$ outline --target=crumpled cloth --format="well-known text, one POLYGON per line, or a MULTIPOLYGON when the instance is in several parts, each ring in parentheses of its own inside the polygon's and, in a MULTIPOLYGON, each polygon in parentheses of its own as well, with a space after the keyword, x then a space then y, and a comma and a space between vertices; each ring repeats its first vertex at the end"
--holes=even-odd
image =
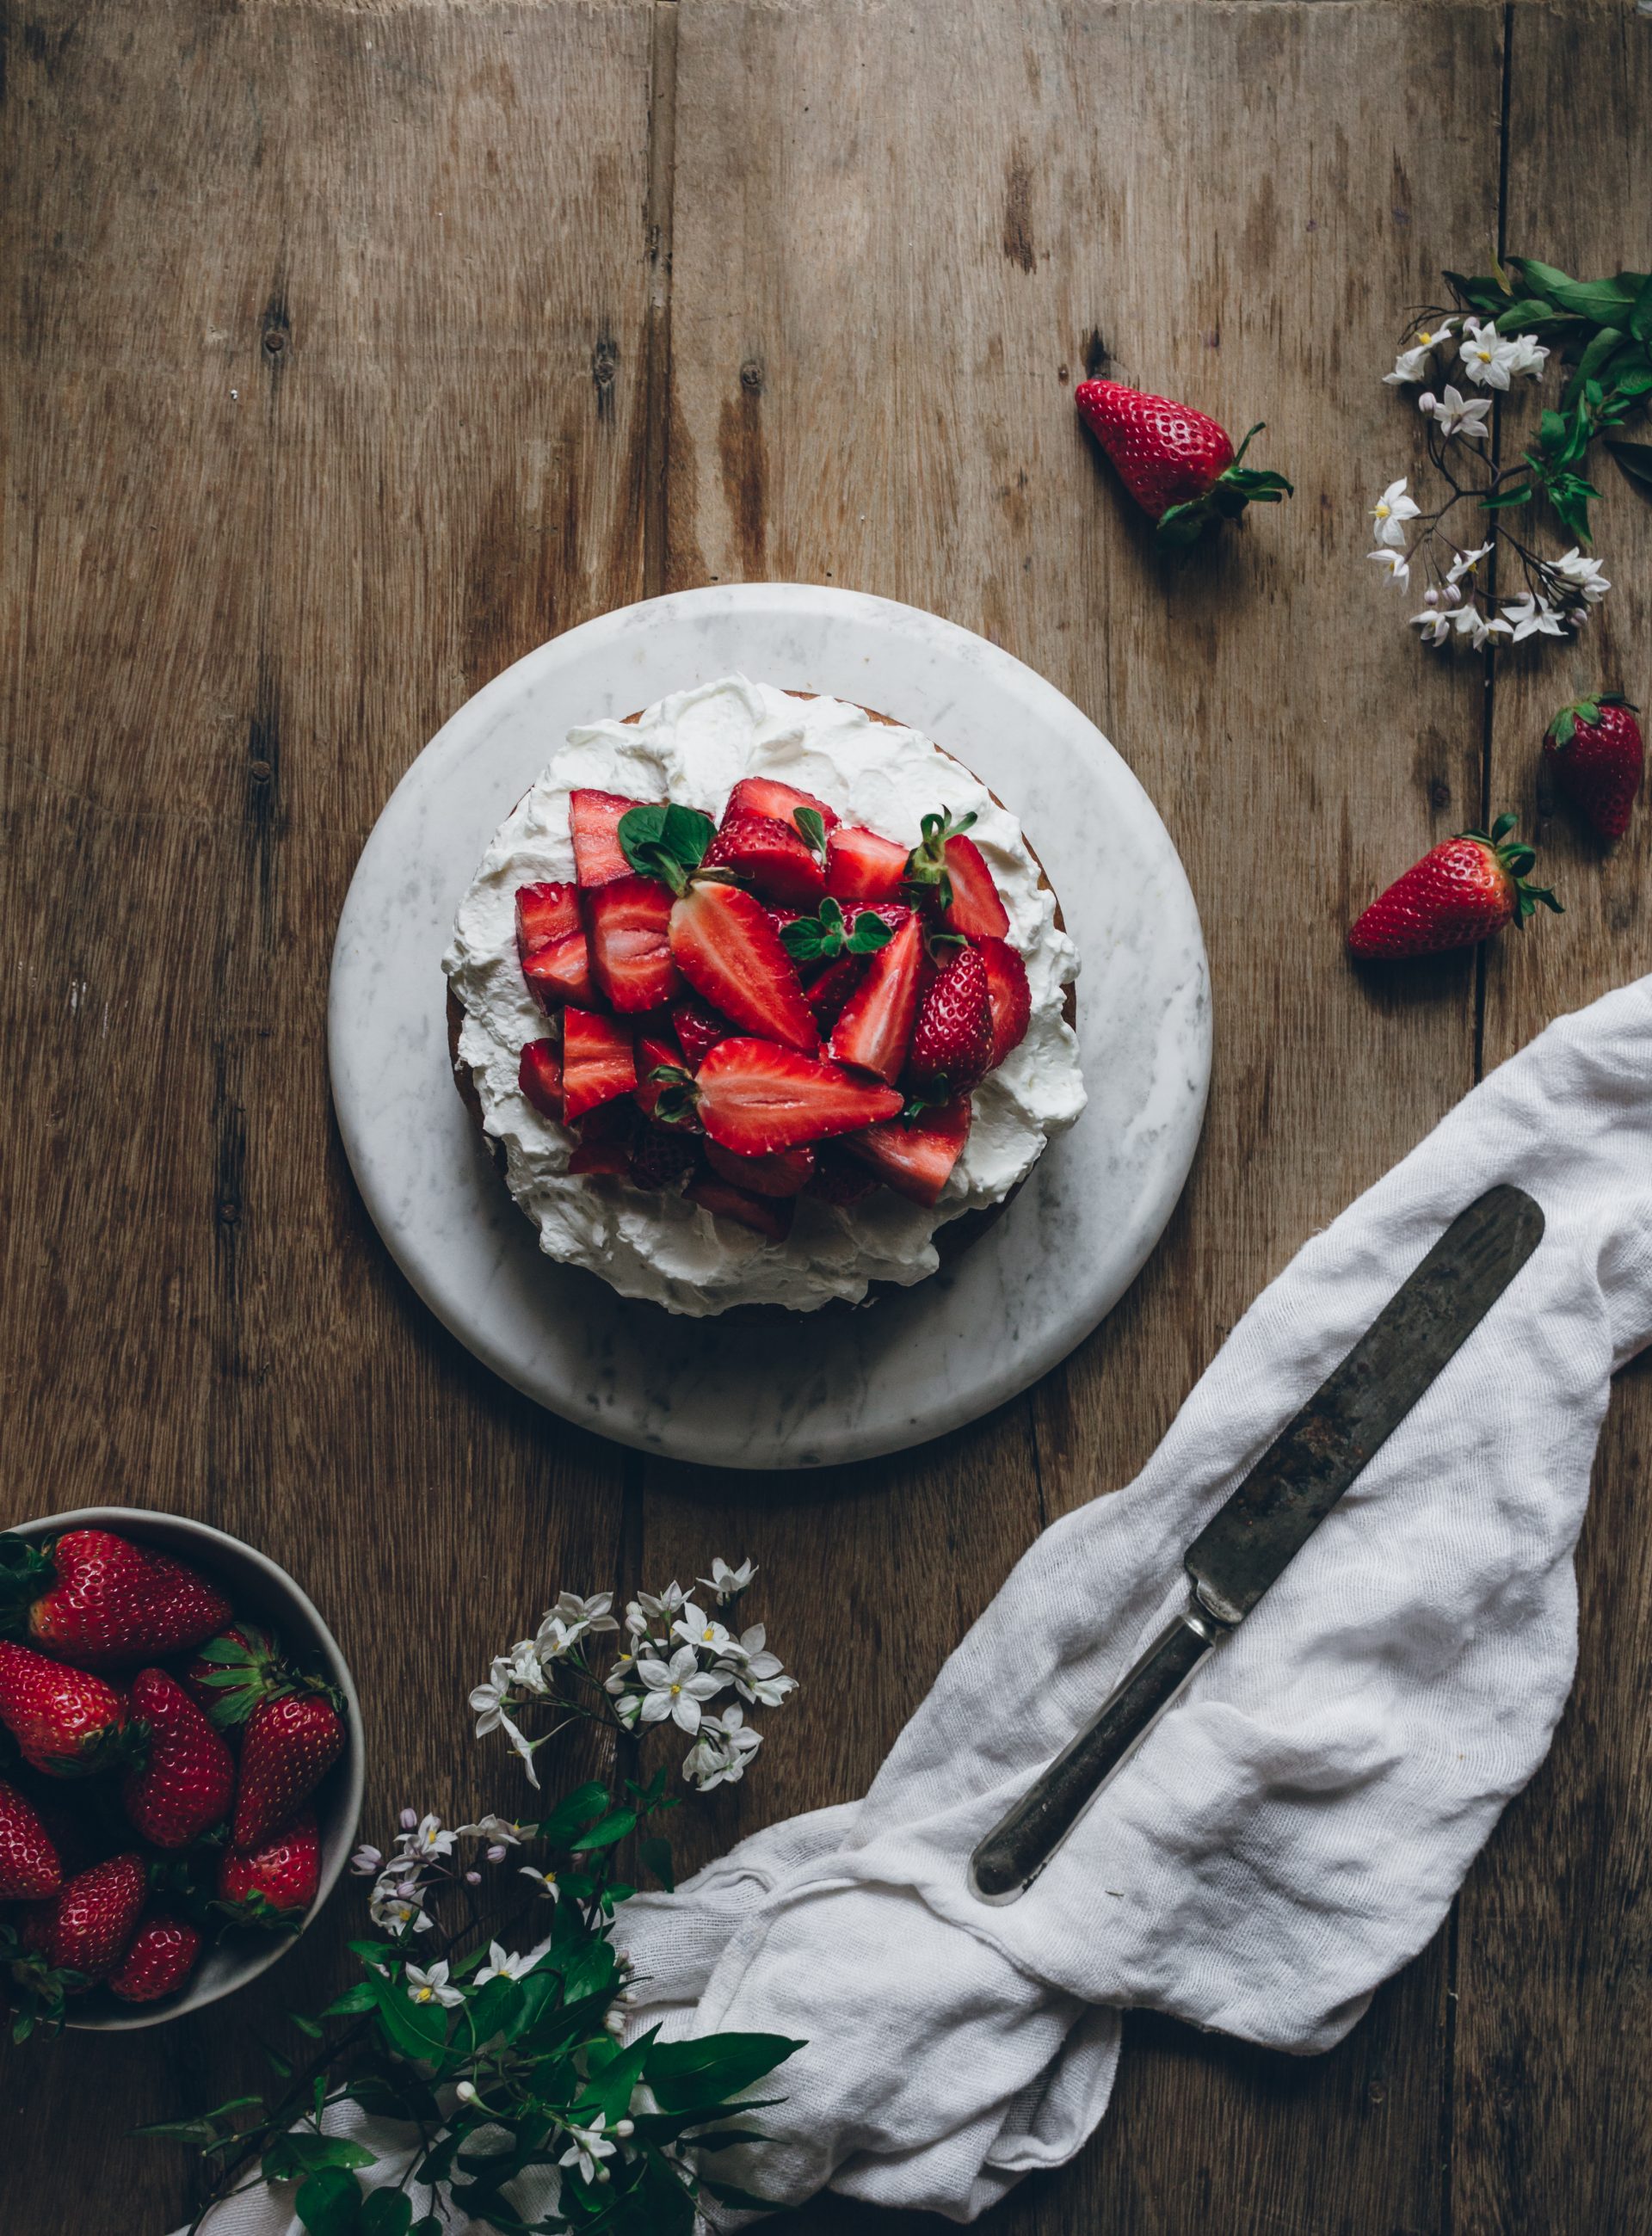
MULTIPOLYGON (((770 1827, 668 1896, 638 1897, 623 1910, 622 1939, 648 1978, 636 2023, 665 2018, 668 2033, 764 2029, 807 2042, 760 2092, 787 2096, 759 2118, 771 2141, 721 2156, 708 2171, 780 2202, 822 2189, 971 2220, 1027 2173, 1073 2156, 1106 2110, 1124 2008, 1149 2008, 1267 2047, 1313 2053, 1340 2040, 1387 1978, 1434 1935, 1473 1857, 1548 1749, 1576 1665, 1574 1555, 1611 1373, 1652 1339, 1652 976, 1552 1026, 1467 1097, 1412 1154, 1303 1249, 1239 1323, 1136 1481, 1052 1525, 1034 1544, 937 1679, 864 1800, 770 1827), (1547 1221, 1536 1255, 1242 1627, 1214 1653, 1018 1903, 988 1909, 967 1891, 967 1856, 1035 1772, 1061 1750, 1185 1598, 1184 1548, 1466 1203, 1500 1180, 1525 1187, 1547 1221)), ((271 2204, 210 2220, 214 2236, 274 2236, 291 2222, 271 2204)))

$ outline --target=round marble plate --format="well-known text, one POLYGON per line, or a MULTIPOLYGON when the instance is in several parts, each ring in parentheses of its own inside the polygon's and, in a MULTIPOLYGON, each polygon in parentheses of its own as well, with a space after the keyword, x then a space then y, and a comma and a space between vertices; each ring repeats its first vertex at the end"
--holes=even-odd
POLYGON ((362 1196, 390 1250, 425 1303, 494 1371, 563 1417, 637 1448, 727 1468, 809 1467, 875 1457, 942 1433, 996 1408, 1048 1371, 1095 1327, 1132 1279, 1162 1230, 1188 1171, 1202 1116, 1211 1053, 1208 970, 1194 898, 1168 833, 1135 777, 1084 714, 1030 669, 973 634, 920 610, 826 586, 715 586, 641 602, 576 628, 516 662, 461 708, 413 762, 370 835, 346 897, 333 953, 328 1025, 332 1083, 342 1136, 362 1196), (577 723, 629 714, 672 690, 731 672, 850 700, 899 716, 953 751, 1017 812, 1045 865, 1082 957, 1077 1015, 1089 1105, 1076 1127, 1050 1148, 1008 1213, 950 1268, 864 1311, 787 1317, 773 1326, 675 1318, 543 1258, 455 1091, 448 1062, 441 958, 457 904, 495 829, 577 723))

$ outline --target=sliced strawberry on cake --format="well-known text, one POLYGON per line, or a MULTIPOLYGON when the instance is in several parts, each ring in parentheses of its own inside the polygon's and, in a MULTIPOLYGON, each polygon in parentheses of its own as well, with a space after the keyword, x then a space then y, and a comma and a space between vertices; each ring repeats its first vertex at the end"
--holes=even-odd
POLYGON ((944 810, 922 817, 920 842, 909 857, 904 878, 908 888, 932 908, 943 926, 968 938, 1006 937, 1010 928, 1009 917, 984 858, 965 834, 977 820, 973 812, 956 818, 944 810))
POLYGON ((731 792, 723 816, 724 825, 740 815, 765 816, 798 830, 807 838, 812 829, 808 817, 818 817, 824 838, 835 828, 839 819, 835 811, 823 799, 773 778, 750 775, 739 780, 731 792), (798 821, 799 810, 805 811, 804 820, 798 821))
POLYGON ((596 1013, 569 1009, 564 1018, 562 1088, 566 1119, 570 1124, 608 1102, 633 1094, 638 1081, 630 1029, 616 1020, 596 1013))
POLYGON ((903 1106, 898 1091, 858 1077, 839 1065, 767 1041, 748 1038, 722 1042, 708 1055, 692 1082, 694 1107, 710 1140, 735 1153, 756 1156, 856 1131, 894 1116, 903 1106))
POLYGON ((738 1029, 730 1021, 691 995, 672 1004, 672 1021, 683 1059, 690 1071, 695 1070, 708 1050, 722 1039, 738 1036, 738 1029))
POLYGON ((762 900, 783 908, 809 909, 816 905, 826 885, 820 856, 792 825, 763 815, 743 814, 727 819, 703 857, 704 867, 726 869, 747 884, 762 900))
POLYGON ((971 1099, 965 1094, 945 1104, 922 1111, 909 1121, 902 1117, 847 1137, 842 1146, 866 1162, 887 1185, 925 1207, 937 1204, 968 1138, 971 1116, 971 1099))
POLYGON ((760 903, 740 887, 712 882, 694 882, 673 906, 669 924, 670 951, 676 966, 696 993, 747 1034, 765 1036, 801 1052, 812 1053, 818 1046, 818 1034, 796 968, 760 903))
POLYGON ((923 933, 918 917, 903 910, 904 921, 871 959, 863 980, 849 996, 833 1028, 828 1052, 836 1061, 864 1068, 892 1085, 901 1075, 918 1013, 920 964, 923 957, 923 933))
POLYGON ((621 1014, 634 1014, 661 1007, 685 992, 683 982, 672 958, 668 934, 673 904, 669 889, 651 876, 629 873, 588 892, 584 898, 592 972, 597 986, 609 1004, 621 1014))
POLYGON ((839 900, 890 901, 899 899, 908 859, 908 850, 863 826, 839 825, 830 835, 826 867, 826 890, 839 900))
POLYGON ((727 1180, 759 1195, 780 1198, 800 1194, 813 1176, 816 1164, 816 1150, 807 1143, 762 1155, 742 1154, 728 1149, 718 1141, 708 1140, 705 1153, 708 1164, 727 1180))
POLYGON ((520 887, 515 897, 518 952, 525 980, 537 1003, 549 1012, 564 1003, 587 1008, 600 1006, 600 997, 591 971, 584 924, 580 912, 578 887, 569 884, 550 882, 520 887))
POLYGON ((550 1041, 538 1041, 523 1045, 519 1061, 518 1079, 522 1093, 536 1111, 554 1122, 562 1123, 565 1115, 562 1086, 561 1054, 550 1041))
POLYGON ((574 790, 569 796, 569 827, 578 887, 589 891, 630 873, 634 866, 619 842, 618 827, 622 817, 644 805, 631 799, 599 791, 582 788, 574 790))
POLYGON ((987 1062, 988 1070, 996 1069, 1026 1036, 1030 1017, 1030 992, 1025 963, 1018 951, 1004 939, 985 938, 973 943, 987 975, 991 1019, 991 1043, 987 1062))
POLYGON ((790 1199, 780 1199, 753 1193, 734 1185, 713 1172, 703 1172, 689 1183, 685 1191, 688 1199, 715 1215, 731 1219, 775 1242, 783 1242, 790 1233, 794 1216, 794 1202, 790 1199))

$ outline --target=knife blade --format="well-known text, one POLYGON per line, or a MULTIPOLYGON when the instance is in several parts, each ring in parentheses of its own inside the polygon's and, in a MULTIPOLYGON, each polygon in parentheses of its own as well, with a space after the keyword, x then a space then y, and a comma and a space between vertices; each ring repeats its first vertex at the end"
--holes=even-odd
POLYGON ((1505 1185, 1491 1188, 1458 1215, 1358 1341, 1189 1545, 1184 1558, 1193 1591, 1189 1604, 1129 1670, 1096 1715, 976 1847, 969 1864, 970 1890, 983 1902, 1001 1905, 1017 1899, 1202 1661, 1251 1611, 1399 1424, 1406 1417, 1534 1253, 1544 1230, 1542 1209, 1524 1191, 1505 1185))

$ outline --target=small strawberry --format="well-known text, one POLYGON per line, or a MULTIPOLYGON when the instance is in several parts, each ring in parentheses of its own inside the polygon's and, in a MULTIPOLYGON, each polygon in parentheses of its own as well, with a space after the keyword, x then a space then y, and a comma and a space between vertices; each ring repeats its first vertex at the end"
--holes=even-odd
POLYGON ((63 1882, 59 1854, 38 1812, 16 1787, 0 1780, 0 1902, 41 1900, 56 1895, 63 1882))
POLYGON ((803 835, 789 823, 760 815, 741 814, 727 818, 703 856, 705 868, 725 868, 734 873, 764 901, 781 908, 812 909, 825 891, 825 875, 820 858, 803 835))
POLYGON ((205 1712, 175 1679, 159 1668, 140 1670, 131 1687, 132 1707, 149 1730, 148 1759, 124 1779, 122 1799, 132 1824, 148 1843, 161 1849, 182 1848, 227 1817, 235 1785, 235 1765, 230 1749, 205 1712))
POLYGON ((816 1160, 816 1150, 806 1145, 756 1156, 739 1154, 714 1141, 706 1143, 706 1159, 714 1172, 735 1186, 757 1195, 782 1199, 800 1194, 813 1175, 816 1160))
POLYGON ((907 1067, 910 1078, 917 1086, 958 1095, 976 1085, 988 1069, 992 1046, 992 1021, 989 978, 982 957, 967 944, 948 963, 925 992, 913 1028, 907 1067))
POLYGON ((681 996, 686 990, 671 955, 668 934, 673 904, 669 890, 651 876, 634 874, 610 880, 586 896, 585 911, 592 970, 600 991, 615 1009, 628 1016, 659 1007, 681 996))
POLYGON ((1003 937, 1010 931, 1008 916, 984 857, 973 842, 964 835, 977 819, 972 812, 955 819, 947 809, 921 818, 922 839, 908 858, 905 876, 905 886, 921 899, 928 899, 945 929, 970 937, 1003 937))
POLYGON ((1605 839, 1616 840, 1626 832, 1643 777, 1645 756, 1636 707, 1619 694, 1596 694, 1561 708, 1547 729, 1543 751, 1557 789, 1605 839))
POLYGON ((1030 1016, 1030 995, 1025 963, 1018 951, 1003 938, 988 938, 973 943, 987 974, 991 1016, 991 1045, 987 1062, 988 1071, 996 1069, 1026 1036, 1030 1016))
POLYGON ((790 1232, 794 1212, 793 1201, 749 1192, 708 1171, 698 1175, 685 1190, 689 1200, 714 1215, 729 1218, 774 1241, 783 1241, 790 1232))
POLYGON ((818 817, 823 840, 836 827, 839 819, 834 810, 816 797, 771 778, 751 776, 739 780, 731 792, 721 819, 724 827, 742 814, 767 817, 796 830, 808 840, 813 827, 808 817, 818 817), (803 823, 797 822, 798 810, 806 811, 803 823))
POLYGON ((631 1033, 622 1023, 595 1013, 570 1010, 565 1016, 563 1056, 562 1092, 566 1119, 571 1123, 603 1103, 633 1093, 637 1081, 631 1033))
POLYGON ((1517 818, 1508 813, 1497 819, 1489 834, 1470 830, 1434 847, 1368 906, 1348 933, 1349 950, 1359 958, 1397 958, 1424 955, 1476 944, 1512 922, 1520 927, 1539 901, 1556 912, 1563 912, 1552 892, 1524 882, 1536 857, 1530 845, 1510 838, 1517 818))
POLYGON ((895 1116, 903 1106, 899 1091, 857 1075, 833 1062, 804 1056, 771 1042, 746 1038, 723 1042, 709 1052, 692 1082, 684 1082, 708 1138, 738 1154, 763 1155, 858 1129, 895 1116))
POLYGON ((226 1850, 219 1867, 218 1904, 235 1923, 296 1930, 314 1897, 319 1885, 320 1853, 319 1832, 314 1812, 305 1810, 245 1846, 226 1850))
POLYGON ((82 1985, 102 1979, 118 1962, 131 1937, 148 1891, 148 1875, 141 1857, 129 1851, 97 1864, 69 1880, 51 1904, 29 1914, 22 1933, 24 1946, 53 1971, 75 1973, 82 1985))
POLYGON ((518 1083, 523 1095, 533 1108, 553 1122, 561 1123, 564 1115, 562 1085, 562 1065, 560 1049, 549 1040, 525 1043, 519 1058, 518 1083))
POLYGON ((924 952, 922 927, 917 915, 907 913, 898 931, 872 956, 861 983, 850 993, 833 1028, 828 1053, 835 1061, 864 1068, 892 1085, 901 1075, 918 1009, 919 972, 924 952))
POLYGON ((262 1700, 248 1719, 242 1745, 231 1835, 234 1848, 253 1850, 311 1793, 345 1748, 346 1731, 338 1709, 329 1694, 318 1691, 262 1700))
POLYGON ((863 826, 839 825, 830 833, 826 881, 828 891, 839 901, 891 901, 898 899, 906 868, 907 850, 863 826))
POLYGON ((889 1187, 922 1204, 933 1206, 940 1196, 967 1140, 972 1116, 969 1095, 960 1095, 954 1101, 846 1138, 843 1147, 867 1162, 889 1187))
POLYGON ((126 1695, 99 1675, 56 1661, 9 1641, 0 1641, 0 1720, 12 1733, 26 1762, 53 1777, 77 1777, 102 1770, 131 1758, 136 1737, 129 1729, 129 1708, 126 1695))
POLYGON ((0 1536, 0 1582, 8 1606, 0 1629, 83 1667, 108 1668, 194 1647, 223 1626, 232 1613, 227 1601, 192 1568, 171 1557, 100 1529, 71 1530, 47 1545, 15 1536, 0 1536))
POLYGON ((1221 424, 1200 411, 1114 381, 1094 379, 1079 383, 1075 391, 1076 406, 1136 501, 1158 523, 1158 541, 1167 549, 1189 546, 1213 520, 1237 518, 1249 502, 1275 503, 1293 493, 1291 483, 1277 472, 1243 468, 1245 450, 1265 423, 1253 426, 1236 451, 1221 424))
POLYGON ((643 803, 590 789, 575 789, 569 797, 569 826, 578 885, 587 891, 631 873, 633 866, 619 840, 618 826, 622 818, 643 803))
POLYGON ((182 1986, 194 1970, 203 1946, 203 1935, 196 1926, 169 1912, 154 1910, 142 1917, 128 1948, 108 1982, 112 1994, 128 2003, 149 2003, 172 1993, 182 1986))

